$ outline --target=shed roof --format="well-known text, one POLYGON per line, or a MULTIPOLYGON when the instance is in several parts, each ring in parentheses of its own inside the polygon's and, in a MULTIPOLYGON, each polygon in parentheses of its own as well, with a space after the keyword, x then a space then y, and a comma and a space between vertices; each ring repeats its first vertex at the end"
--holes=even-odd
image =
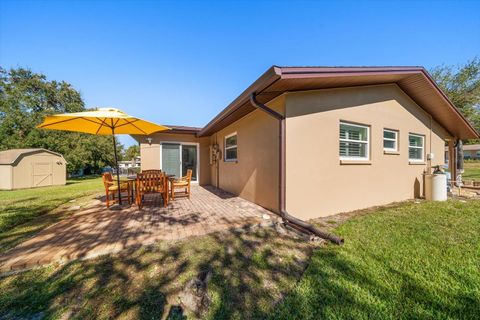
POLYGON ((27 149, 11 149, 3 151, 0 151, 0 165, 9 165, 13 164, 22 156, 28 154, 34 154, 40 152, 46 152, 59 156, 63 158, 64 157, 60 154, 46 149, 40 148, 31 148, 27 149))
POLYGON ((445 128, 451 135, 461 139, 469 139, 480 138, 479 134, 460 112, 439 88, 425 69, 419 66, 405 67, 286 67, 272 66, 201 130, 197 135, 202 136, 207 136, 225 127, 256 109, 249 101, 250 93, 256 93, 258 102, 265 103, 286 92, 301 91, 345 87, 395 83, 421 107, 431 115, 433 119, 445 128))

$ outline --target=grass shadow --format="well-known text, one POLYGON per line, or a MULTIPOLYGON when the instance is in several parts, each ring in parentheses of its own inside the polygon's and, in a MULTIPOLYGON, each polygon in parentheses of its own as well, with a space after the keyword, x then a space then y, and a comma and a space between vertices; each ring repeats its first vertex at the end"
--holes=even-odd
POLYGON ((179 304, 178 294, 189 280, 210 269, 213 275, 207 287, 212 300, 209 311, 200 317, 212 319, 227 319, 240 316, 250 319, 264 319, 272 310, 272 299, 279 300, 294 284, 303 272, 312 248, 310 244, 292 237, 280 236, 273 231, 260 229, 254 232, 240 232, 233 230, 176 242, 161 242, 153 246, 127 250, 116 256, 107 256, 34 270, 0 279, 0 290, 5 293, 0 297, 0 317, 28 317, 42 312, 46 317, 58 317, 68 315, 75 318, 115 318, 119 317, 149 319, 167 316, 173 319, 184 319, 197 317, 187 311, 172 313, 179 304))

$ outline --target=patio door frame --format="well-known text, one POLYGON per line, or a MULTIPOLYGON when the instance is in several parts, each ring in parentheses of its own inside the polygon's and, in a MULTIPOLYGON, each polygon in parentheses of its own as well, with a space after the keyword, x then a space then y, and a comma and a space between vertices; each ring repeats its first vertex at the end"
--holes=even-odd
POLYGON ((179 164, 180 168, 180 175, 183 176, 187 173, 182 172, 182 145, 190 145, 196 146, 196 157, 197 155, 196 164, 196 174, 197 179, 196 180, 192 180, 191 183, 196 184, 198 184, 200 180, 200 144, 195 142, 190 142, 168 141, 160 141, 160 169, 163 170, 162 164, 162 160, 163 144, 176 144, 180 146, 179 151, 180 160, 179 164))

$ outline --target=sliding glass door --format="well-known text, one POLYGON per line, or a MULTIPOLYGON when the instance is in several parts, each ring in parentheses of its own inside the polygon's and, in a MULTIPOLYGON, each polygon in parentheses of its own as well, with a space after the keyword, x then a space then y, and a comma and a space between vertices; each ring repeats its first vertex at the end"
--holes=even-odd
POLYGON ((197 145, 176 143, 161 143, 161 169, 168 174, 172 174, 177 177, 185 176, 188 169, 192 169, 192 181, 197 181, 198 173, 198 154, 197 145))
POLYGON ((177 178, 181 176, 180 162, 180 144, 176 144, 164 143, 162 146, 162 162, 161 169, 168 174, 173 174, 177 178))

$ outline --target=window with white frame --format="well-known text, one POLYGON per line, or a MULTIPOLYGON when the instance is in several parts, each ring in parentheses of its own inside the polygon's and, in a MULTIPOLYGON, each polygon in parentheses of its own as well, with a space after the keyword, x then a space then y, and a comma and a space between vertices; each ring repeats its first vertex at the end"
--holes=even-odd
POLYGON ((423 161, 424 159, 424 141, 425 139, 423 135, 413 134, 409 134, 409 160, 412 161, 423 161))
POLYGON ((384 151, 387 151, 394 152, 398 151, 398 131, 394 130, 386 129, 384 129, 383 134, 383 145, 384 151))
POLYGON ((369 160, 369 127, 367 126, 343 122, 340 122, 340 130, 339 153, 341 160, 369 160))
POLYGON ((237 161, 237 134, 236 132, 226 136, 225 135, 224 155, 225 153, 224 160, 227 161, 237 161))

